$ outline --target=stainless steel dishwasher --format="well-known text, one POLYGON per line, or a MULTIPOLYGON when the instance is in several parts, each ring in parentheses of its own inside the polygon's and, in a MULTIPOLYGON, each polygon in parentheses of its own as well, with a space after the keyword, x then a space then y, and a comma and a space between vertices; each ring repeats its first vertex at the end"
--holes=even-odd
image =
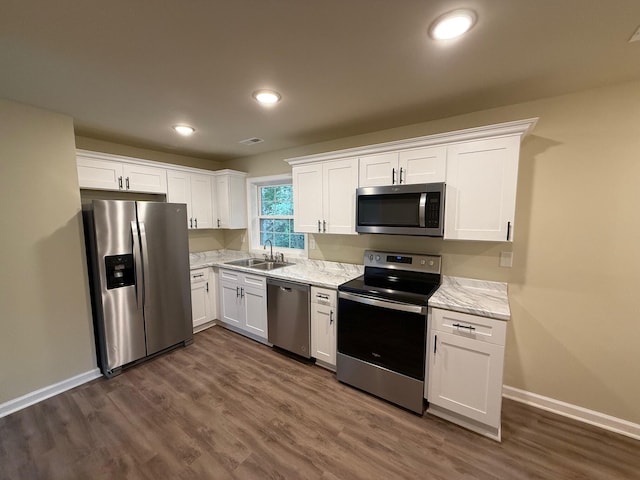
POLYGON ((310 289, 309 285, 271 278, 267 278, 267 308, 268 330, 268 341, 275 346, 304 357, 310 359, 310 289))

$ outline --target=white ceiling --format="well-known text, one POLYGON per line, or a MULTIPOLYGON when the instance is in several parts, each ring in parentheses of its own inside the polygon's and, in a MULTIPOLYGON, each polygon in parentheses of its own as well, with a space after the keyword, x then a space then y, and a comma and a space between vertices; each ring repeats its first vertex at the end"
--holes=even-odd
POLYGON ((640 79, 640 42, 627 43, 640 24, 640 0, 182 0, 166 1, 148 0, 72 1, 0 0, 0 96, 73 116, 78 134, 151 148, 223 160, 384 129, 609 84, 640 79), (462 7, 475 9, 479 22, 464 38, 437 44, 427 36, 428 25, 440 14, 462 7), (274 88, 284 96, 280 104, 265 110, 250 97, 257 88, 274 88), (189 123, 198 131, 189 139, 176 136, 170 128, 175 123, 189 123), (237 143, 249 137, 261 137, 265 142, 248 146, 237 143))

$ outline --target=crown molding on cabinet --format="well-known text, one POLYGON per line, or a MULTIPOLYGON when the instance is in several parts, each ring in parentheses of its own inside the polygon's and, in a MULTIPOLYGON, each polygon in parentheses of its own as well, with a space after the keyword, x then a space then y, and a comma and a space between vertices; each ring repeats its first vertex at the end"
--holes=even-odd
POLYGON ((364 146, 285 159, 284 161, 293 166, 322 161, 342 159, 342 158, 375 154, 398 150, 463 142, 485 138, 518 135, 523 138, 532 131, 538 121, 538 117, 526 119, 443 133, 364 146))

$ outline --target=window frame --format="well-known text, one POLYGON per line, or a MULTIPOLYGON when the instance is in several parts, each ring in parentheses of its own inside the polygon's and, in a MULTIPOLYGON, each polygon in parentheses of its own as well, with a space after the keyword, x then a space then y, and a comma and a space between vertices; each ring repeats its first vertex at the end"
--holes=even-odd
MULTIPOLYGON (((260 215, 259 209, 260 205, 259 192, 259 187, 292 184, 292 174, 281 174, 268 176, 247 178, 247 183, 248 229, 249 252, 260 256, 266 252, 260 242, 260 215)), ((308 258, 308 234, 302 233, 304 236, 304 249, 296 249, 280 247, 274 247, 274 256, 276 251, 284 254, 285 258, 308 258)))

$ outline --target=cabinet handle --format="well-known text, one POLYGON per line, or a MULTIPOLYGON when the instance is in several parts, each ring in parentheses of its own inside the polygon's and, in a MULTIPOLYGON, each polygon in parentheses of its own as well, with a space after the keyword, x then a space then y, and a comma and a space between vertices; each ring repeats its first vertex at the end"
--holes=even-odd
POLYGON ((321 233, 321 222, 322 221, 318 220, 318 233, 321 233))
POLYGON ((236 288, 236 297, 239 297, 240 296, 239 291, 240 287, 238 285, 236 288))
POLYGON ((198 228, 197 219, 196 217, 194 221, 195 221, 195 228, 197 229, 198 228))
POLYGON ((323 220, 323 233, 327 232, 326 231, 326 221, 323 220))
POLYGON ((330 312, 330 325, 334 324, 333 323, 333 315, 334 313, 332 309, 330 312))
POLYGON ((190 218, 189 220, 190 226, 189 228, 193 228, 193 218, 190 218))
POLYGON ((217 220, 217 227, 220 228, 220 222, 221 224, 219 217, 217 220))
POLYGON ((192 275, 192 278, 195 278, 193 279, 197 278, 202 277, 205 275, 201 273, 202 274, 196 274, 192 275))
POLYGON ((244 289, 242 286, 240 289, 240 297, 243 298, 244 296, 244 289))
POLYGON ((209 282, 206 282, 206 292, 209 292, 209 282))
POLYGON ((120 191, 123 187, 122 176, 119 176, 118 179, 118 183, 120 191))
POLYGON ((511 226, 511 222, 509 220, 507 228, 506 240, 509 241, 510 235, 511 226))
POLYGON ((435 356, 437 349, 437 333, 435 336, 434 344, 434 348, 433 352, 435 356))
POLYGON ((469 329, 470 332, 475 330, 475 327, 471 326, 463 325, 456 323, 457 324, 452 324, 452 326, 457 328, 458 329, 462 328, 467 329, 469 329))
POLYGON ((321 299, 328 300, 330 296, 322 294, 317 294, 316 297, 321 299))
POLYGON ((392 184, 395 184, 395 168, 392 168, 392 184))
POLYGON ((129 190, 130 188, 129 177, 126 177, 126 189, 129 190))
POLYGON ((402 184, 403 182, 403 168, 400 168, 399 179, 399 184, 402 184))

